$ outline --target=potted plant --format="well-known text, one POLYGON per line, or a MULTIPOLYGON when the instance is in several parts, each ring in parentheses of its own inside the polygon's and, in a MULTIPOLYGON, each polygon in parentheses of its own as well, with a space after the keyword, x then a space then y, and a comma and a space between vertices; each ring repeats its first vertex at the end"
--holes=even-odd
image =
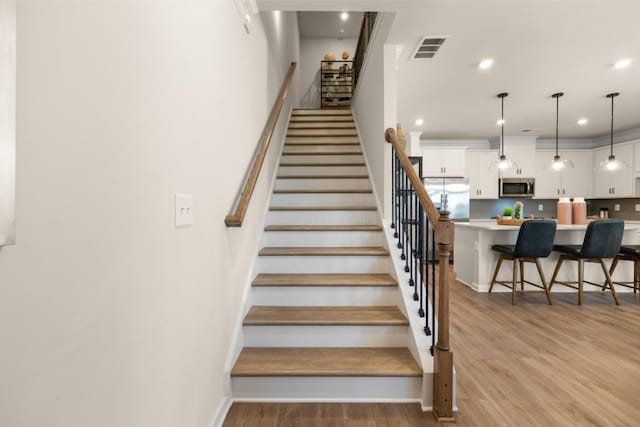
POLYGON ((503 213, 502 217, 507 219, 511 219, 512 217, 513 210, 512 207, 504 207, 503 209, 503 213))

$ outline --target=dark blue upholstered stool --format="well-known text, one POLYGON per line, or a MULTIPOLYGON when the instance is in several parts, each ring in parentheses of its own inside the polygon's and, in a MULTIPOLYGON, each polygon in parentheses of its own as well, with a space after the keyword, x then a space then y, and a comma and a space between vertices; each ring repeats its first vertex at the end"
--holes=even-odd
POLYGON ((640 289, 640 245, 625 245, 621 246, 620 253, 614 258, 609 271, 612 277, 618 263, 622 260, 634 262, 633 282, 625 282, 613 281, 613 285, 619 285, 632 288, 636 294, 640 289))
POLYGON ((552 304, 551 297, 538 259, 549 256, 552 250, 556 227, 556 222, 547 220, 530 220, 525 222, 521 225, 515 245, 493 245, 492 249, 500 253, 490 287, 489 292, 491 292, 495 283, 512 289, 512 304, 515 304, 517 267, 519 263, 520 271, 520 276, 521 292, 524 292, 524 282, 544 290, 549 304, 552 304), (524 280, 524 262, 528 262, 535 263, 542 283, 543 284, 539 284, 524 280), (504 260, 513 260, 513 272, 511 282, 497 280, 498 273, 504 260))
POLYGON ((601 286, 605 290, 609 285, 615 304, 620 305, 609 272, 604 263, 604 258, 613 258, 619 254, 624 230, 624 221, 620 219, 606 219, 593 221, 588 225, 582 245, 554 245, 553 250, 560 253, 550 284, 550 288, 556 283, 578 290, 578 304, 581 305, 583 300, 583 283, 601 286), (578 282, 563 282, 555 280, 561 267, 565 260, 578 261, 578 282), (605 283, 602 285, 584 280, 583 275, 585 261, 599 263, 605 276, 605 283))

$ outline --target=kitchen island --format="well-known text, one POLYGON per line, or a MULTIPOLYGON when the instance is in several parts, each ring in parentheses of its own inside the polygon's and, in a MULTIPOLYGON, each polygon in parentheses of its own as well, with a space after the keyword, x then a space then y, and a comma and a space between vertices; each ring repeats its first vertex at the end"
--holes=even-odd
MULTIPOLYGON (((499 254, 490 248, 495 244, 515 244, 520 226, 511 226, 497 225, 495 221, 474 221, 463 223, 455 223, 454 266, 458 279, 478 292, 488 292, 499 254)), ((587 225, 558 225, 554 241, 555 244, 582 244, 587 225)), ((633 277, 633 262, 620 262, 613 277, 613 281, 631 281, 633 277)), ((592 263, 585 263, 584 279, 596 283, 604 283, 604 277, 600 266, 592 263)), ((577 281, 577 262, 565 262, 558 276, 559 281, 577 281)), ((623 238, 623 244, 639 244, 638 234, 640 223, 626 223, 623 238)), ((546 281, 549 283, 558 258, 558 253, 552 252, 549 257, 540 259, 546 281)), ((525 263, 525 279, 537 283, 539 279, 534 264, 525 263)), ((498 279, 510 281, 512 276, 512 263, 504 261, 498 279)), ((554 285, 551 292, 577 292, 565 286, 554 285)), ((584 291, 600 290, 600 288, 584 283, 584 291)), ((493 292, 510 291, 507 287, 494 286, 493 292)), ((617 285, 616 291, 627 292, 633 290, 617 285)), ((540 290, 529 285, 525 285, 525 290, 540 290)), ((606 265, 610 266, 610 260, 606 260, 606 265)))

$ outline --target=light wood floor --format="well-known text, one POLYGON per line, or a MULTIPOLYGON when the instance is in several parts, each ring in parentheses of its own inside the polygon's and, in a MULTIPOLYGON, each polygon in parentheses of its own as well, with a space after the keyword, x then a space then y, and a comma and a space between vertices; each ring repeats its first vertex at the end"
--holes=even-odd
MULTIPOLYGON (((452 346, 457 374, 457 426, 640 426, 640 296, 621 294, 619 308, 614 305, 609 294, 586 293, 583 307, 576 306, 576 294, 553 294, 554 306, 548 306, 542 293, 518 295, 516 307, 510 304, 510 294, 478 294, 458 283, 451 285, 452 346)), ((422 413, 416 405, 370 404, 285 404, 237 403, 232 406, 224 426, 435 426, 430 413, 422 413)))

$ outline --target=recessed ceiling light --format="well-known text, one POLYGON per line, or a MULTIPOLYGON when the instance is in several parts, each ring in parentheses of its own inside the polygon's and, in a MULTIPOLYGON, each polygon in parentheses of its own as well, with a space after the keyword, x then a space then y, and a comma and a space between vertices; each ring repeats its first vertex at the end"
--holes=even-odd
POLYGON ((349 16, 350 15, 346 12, 342 12, 340 16, 341 20, 344 21, 348 20, 349 16))
POLYGON ((630 66, 632 60, 628 58, 624 59, 622 59, 618 61, 614 64, 614 68, 619 70, 624 69, 630 66))
POLYGON ((340 29, 340 33, 344 33, 346 31, 344 29, 340 29))
POLYGON ((424 124, 424 120, 421 118, 419 118, 415 120, 415 124, 416 126, 420 126, 424 124))
POLYGON ((580 118, 579 120, 578 118, 577 124, 583 126, 587 124, 588 123, 588 119, 584 118, 580 118))
POLYGON ((503 125, 505 122, 506 121, 502 119, 498 119, 496 123, 499 126, 503 125))
POLYGON ((479 68, 485 70, 491 68, 491 67, 493 64, 494 60, 489 58, 482 60, 479 64, 479 68))

